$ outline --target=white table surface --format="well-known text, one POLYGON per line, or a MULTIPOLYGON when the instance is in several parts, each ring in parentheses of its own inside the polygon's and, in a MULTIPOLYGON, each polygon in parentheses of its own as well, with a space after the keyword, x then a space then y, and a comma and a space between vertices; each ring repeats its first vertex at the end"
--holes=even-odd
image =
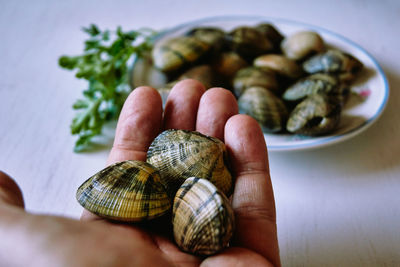
POLYGON ((371 127, 356 137, 336 145, 310 151, 290 152, 270 152, 270 165, 276 200, 279 238, 283 266, 400 266, 400 92, 400 36, 400 2, 396 0, 388 1, 361 0, 345 1, 215 1, 211 0, 195 1, 28 1, 12 1, 0 0, 0 168, 14 177, 24 192, 27 210, 34 213, 55 214, 78 218, 81 209, 75 200, 75 190, 84 179, 104 167, 109 146, 100 147, 94 152, 78 154, 71 152, 75 139, 69 132, 69 125, 74 113, 71 106, 86 86, 85 81, 75 79, 73 73, 60 69, 57 64, 58 57, 63 54, 72 55, 81 53, 86 36, 80 28, 94 22, 102 28, 115 29, 118 24, 125 29, 135 29, 145 26, 157 29, 163 29, 191 20, 210 16, 240 14, 245 15, 261 15, 295 20, 319 26, 341 34, 362 46, 374 56, 385 71, 391 88, 391 92, 387 107, 381 118, 371 127))

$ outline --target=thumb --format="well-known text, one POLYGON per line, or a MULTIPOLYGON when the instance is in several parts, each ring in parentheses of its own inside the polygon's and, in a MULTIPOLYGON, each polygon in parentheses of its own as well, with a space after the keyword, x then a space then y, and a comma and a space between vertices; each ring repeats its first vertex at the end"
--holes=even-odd
POLYGON ((13 206, 24 208, 24 203, 22 193, 19 187, 13 179, 5 173, 1 171, 0 172, 0 206, 8 205, 13 206))

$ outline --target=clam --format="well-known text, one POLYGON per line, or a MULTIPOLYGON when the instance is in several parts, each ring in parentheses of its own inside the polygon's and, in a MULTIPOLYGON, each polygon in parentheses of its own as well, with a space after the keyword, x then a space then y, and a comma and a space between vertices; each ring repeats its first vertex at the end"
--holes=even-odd
POLYGON ((186 79, 193 79, 197 80, 202 83, 206 89, 212 88, 211 87, 215 86, 215 77, 213 69, 208 65, 199 65, 191 68, 186 71, 182 74, 176 79, 168 83, 164 84, 164 86, 158 87, 157 90, 160 94, 162 99, 163 107, 164 108, 169 95, 173 87, 180 81, 186 79))
POLYGON ((264 69, 269 69, 274 71, 280 75, 292 79, 296 79, 300 77, 303 73, 302 69, 295 61, 288 58, 282 55, 274 54, 268 54, 257 57, 254 61, 254 66, 264 69))
POLYGON ((144 53, 141 57, 137 57, 134 62, 134 65, 132 69, 130 74, 130 78, 129 82, 132 89, 136 88, 143 85, 147 85, 156 88, 160 87, 164 85, 168 82, 168 78, 166 74, 158 69, 154 67, 151 57, 150 53, 144 53))
POLYGON ((252 66, 241 69, 237 72, 234 78, 233 83, 233 92, 238 99, 246 88, 254 86, 258 86, 270 89, 271 91, 278 92, 278 84, 275 73, 269 70, 264 70, 257 67, 252 66))
POLYGON ((287 108, 281 99, 276 96, 266 88, 254 86, 246 89, 243 93, 238 100, 239 109, 240 113, 246 114, 251 116, 258 121, 261 127, 264 132, 278 132, 285 129, 285 125, 288 114, 287 108))
POLYGON ((203 64, 203 65, 194 66, 179 76, 177 80, 192 79, 198 80, 200 82, 204 85, 206 89, 208 89, 214 86, 215 82, 215 77, 214 70, 210 67, 212 66, 208 65, 203 64))
POLYGON ((191 36, 193 36, 211 46, 211 49, 216 53, 224 49, 227 45, 226 35, 224 31, 222 29, 214 27, 197 27, 199 28, 194 28, 187 32, 186 35, 191 36))
POLYGON ((334 94, 339 92, 340 86, 340 81, 334 76, 328 74, 318 73, 301 79, 292 85, 283 93, 282 98, 288 101, 297 101, 302 99, 312 94, 319 93, 334 94))
POLYGON ((239 70, 247 66, 248 64, 240 55, 234 52, 230 51, 231 52, 226 52, 222 53, 213 61, 212 65, 214 70, 220 75, 224 78, 227 79, 231 80, 239 70))
POLYGON ((219 190, 209 181, 201 178, 192 177, 185 180, 175 195, 172 216, 173 229, 175 241, 180 248, 184 251, 200 255, 209 255, 214 254, 227 246, 234 232, 234 213, 229 201, 223 193, 219 190))
POLYGON ((227 153, 226 148, 223 142, 215 138, 204 135, 198 132, 191 131, 170 129, 163 132, 154 139, 147 153, 147 161, 154 166, 160 171, 162 182, 167 189, 169 196, 173 197, 181 184, 188 178, 193 176, 209 180, 228 196, 230 194, 233 186, 232 177, 227 167, 227 153))
POLYGON ((325 49, 324 41, 318 33, 311 31, 301 31, 287 37, 282 41, 281 46, 282 51, 286 57, 295 60, 300 60, 306 58, 306 57, 316 53, 321 52, 325 49))
POLYGON ((307 60, 303 63, 303 67, 306 72, 311 74, 321 72, 335 74, 339 76, 340 80, 345 81, 351 81, 359 72, 363 68, 363 64, 357 59, 351 55, 347 53, 337 50, 332 49, 323 53, 317 54, 307 60))
POLYGON ((337 98, 324 94, 312 94, 296 106, 289 116, 286 127, 289 132, 306 135, 319 135, 328 133, 335 129, 340 122, 341 104, 337 98))
POLYGON ((284 37, 272 24, 268 23, 263 23, 259 24, 254 28, 261 32, 264 36, 266 36, 268 40, 270 40, 273 45, 273 49, 276 51, 280 50, 280 44, 284 37))
POLYGON ((253 58, 259 55, 264 54, 272 50, 274 46, 272 42, 260 31, 255 28, 243 26, 242 27, 238 27, 233 30, 230 34, 232 41, 232 49, 239 54, 245 58, 253 58))
POLYGON ((204 55, 210 49, 210 45, 192 36, 181 36, 164 41, 156 44, 152 51, 152 57, 155 67, 165 72, 170 72, 175 71, 190 63, 194 62, 204 55))
POLYGON ((163 215, 169 211, 171 207, 171 200, 167 195, 166 190, 162 184, 159 172, 154 167, 147 163, 138 161, 125 161, 112 164, 91 177, 82 184, 78 189, 76 195, 77 200, 84 208, 97 215, 104 218, 121 221, 140 221, 152 219, 163 215))

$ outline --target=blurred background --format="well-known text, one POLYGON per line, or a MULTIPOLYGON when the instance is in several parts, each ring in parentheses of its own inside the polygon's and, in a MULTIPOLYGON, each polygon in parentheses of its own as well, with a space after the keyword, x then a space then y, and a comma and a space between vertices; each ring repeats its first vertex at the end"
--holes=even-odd
POLYGON ((78 218, 82 210, 75 200, 75 191, 82 181, 104 167, 112 139, 112 132, 104 144, 93 151, 78 154, 72 151, 76 137, 71 136, 69 126, 75 113, 72 109, 72 105, 86 87, 86 82, 75 78, 73 72, 65 71, 58 66, 58 58, 62 55, 77 55, 81 53, 87 36, 80 29, 94 22, 102 29, 115 29, 120 26, 125 30, 147 27, 157 30, 163 30, 192 20, 221 15, 253 15, 288 19, 318 26, 340 34, 358 44, 370 53, 382 67, 390 83, 390 96, 386 109, 380 119, 364 132, 347 141, 327 147, 304 151, 269 153, 271 174, 276 198, 278 230, 283 266, 400 266, 400 179, 400 128, 398 107, 400 103, 400 54, 397 50, 400 46, 399 29, 400 2, 396 0, 376 1, 372 0, 258 1, 189 1, 170 0, 160 1, 73 1, 12 1, 0 0, 0 169, 10 174, 23 190, 27 210, 34 213, 52 214, 78 218))

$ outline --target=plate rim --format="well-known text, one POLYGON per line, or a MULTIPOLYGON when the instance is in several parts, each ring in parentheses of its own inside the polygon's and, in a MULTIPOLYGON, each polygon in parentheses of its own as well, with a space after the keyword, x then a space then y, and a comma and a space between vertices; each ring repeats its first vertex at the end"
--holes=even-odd
POLYGON ((355 136, 364 131, 374 124, 382 114, 386 108, 390 92, 388 80, 382 68, 376 59, 365 49, 362 46, 348 38, 340 34, 323 27, 295 20, 276 17, 244 15, 225 15, 221 16, 210 16, 184 22, 161 31, 154 37, 154 41, 156 41, 169 33, 177 31, 181 29, 202 23, 223 21, 232 20, 256 20, 274 23, 283 23, 306 28, 330 35, 347 43, 366 55, 370 59, 376 70, 379 77, 383 80, 384 89, 383 99, 378 108, 377 111, 364 122, 355 128, 351 129, 347 132, 335 135, 322 136, 321 139, 315 139, 315 142, 301 144, 278 145, 268 144, 268 136, 264 134, 264 137, 268 151, 296 151, 320 148, 347 140, 355 136))

